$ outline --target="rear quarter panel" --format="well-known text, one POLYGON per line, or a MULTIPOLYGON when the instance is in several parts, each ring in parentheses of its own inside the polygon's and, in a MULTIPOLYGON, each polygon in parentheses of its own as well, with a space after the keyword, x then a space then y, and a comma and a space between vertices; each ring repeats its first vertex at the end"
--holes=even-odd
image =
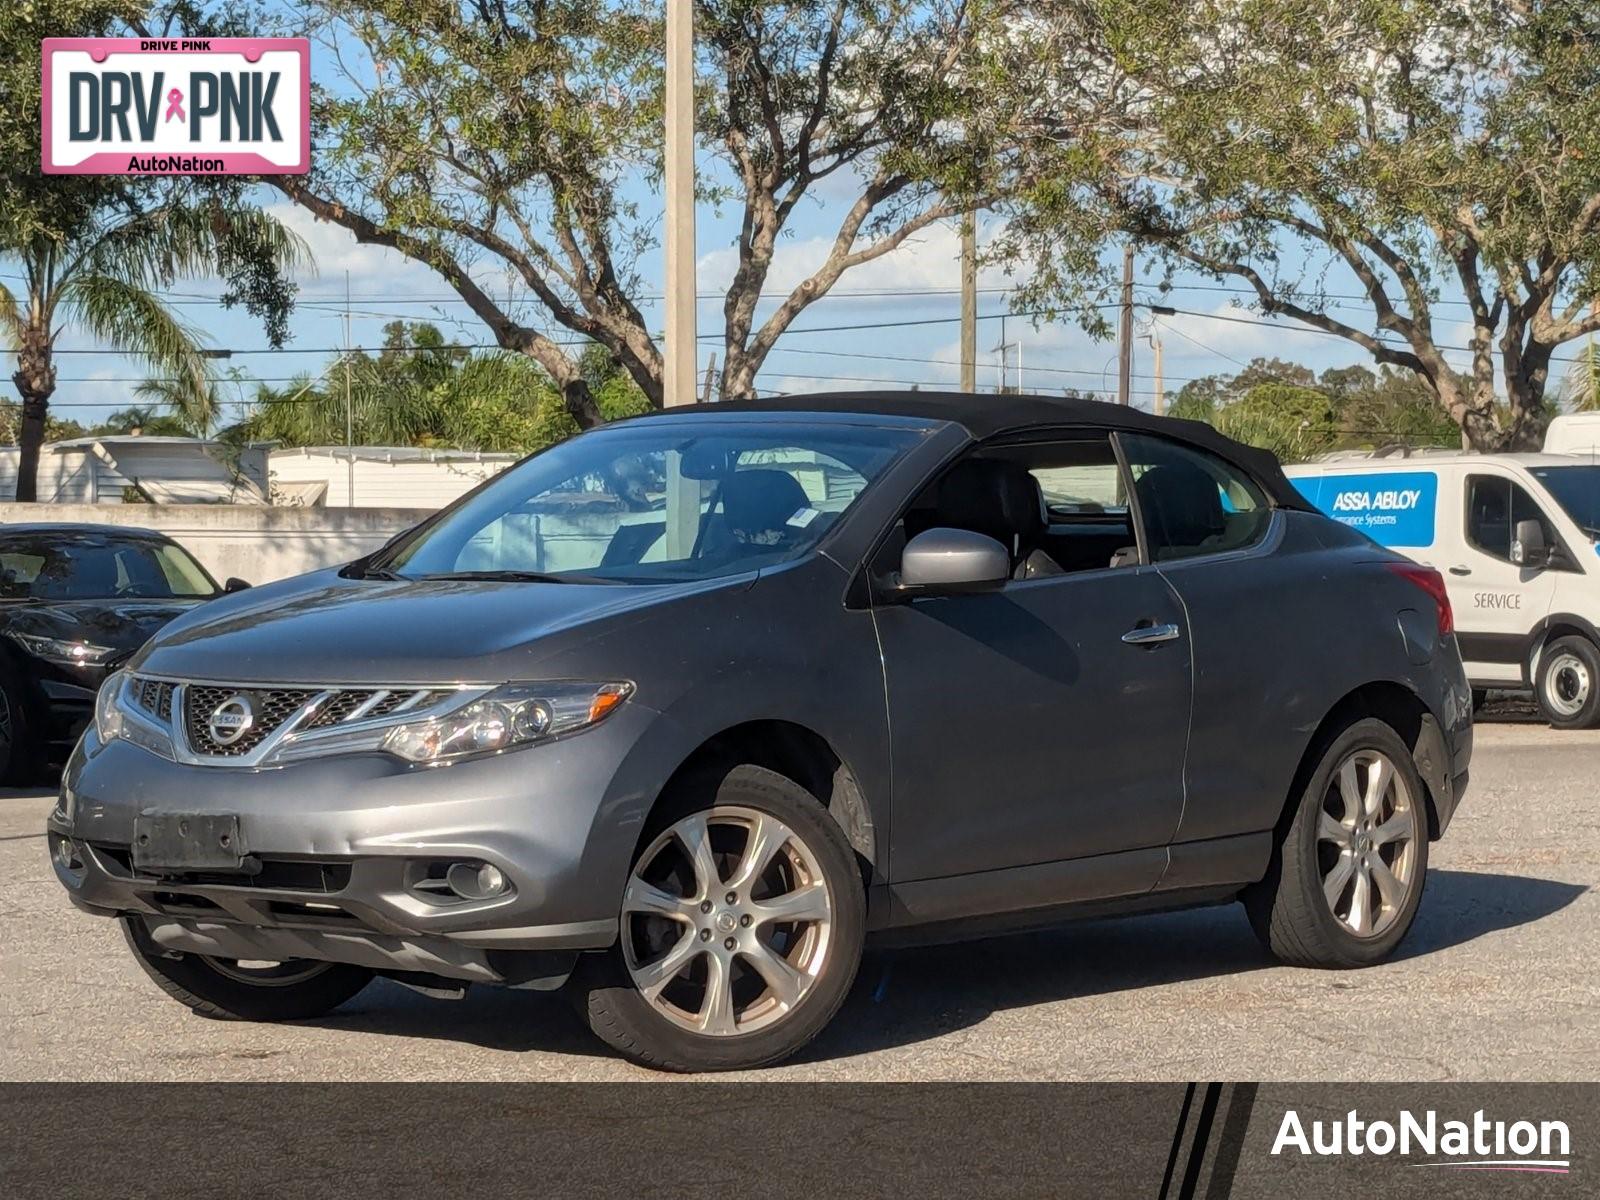
POLYGON ((1193 642, 1195 685, 1184 811, 1175 841, 1184 842, 1272 829, 1283 810, 1297 770, 1319 726, 1340 700, 1367 683, 1392 682, 1410 688, 1448 729, 1464 715, 1445 711, 1459 705, 1464 682, 1452 643, 1434 644, 1428 663, 1415 663, 1400 630, 1400 614, 1407 609, 1430 618, 1410 626, 1433 631, 1431 603, 1422 591, 1381 566, 1397 557, 1347 529, 1314 514, 1281 510, 1267 539, 1253 552, 1169 564, 1162 568, 1186 604, 1193 642))

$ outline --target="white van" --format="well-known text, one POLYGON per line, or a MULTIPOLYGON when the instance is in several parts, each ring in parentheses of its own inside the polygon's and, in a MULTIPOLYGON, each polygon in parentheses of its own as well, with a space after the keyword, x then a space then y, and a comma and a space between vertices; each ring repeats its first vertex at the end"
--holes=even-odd
POLYGON ((1462 658, 1476 693, 1489 688, 1532 691, 1545 718, 1556 727, 1585 728, 1600 725, 1600 485, 1600 453, 1485 454, 1427 452, 1407 457, 1336 454, 1317 462, 1287 467, 1286 472, 1315 507, 1384 545, 1439 570, 1449 591, 1462 658))

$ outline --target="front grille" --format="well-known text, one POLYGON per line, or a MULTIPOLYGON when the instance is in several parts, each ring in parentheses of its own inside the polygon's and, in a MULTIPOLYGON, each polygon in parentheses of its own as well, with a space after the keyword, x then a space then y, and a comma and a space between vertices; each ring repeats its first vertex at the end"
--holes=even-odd
POLYGON ((190 747, 197 753, 221 757, 237 757, 247 754, 318 693, 308 689, 244 689, 191 684, 184 693, 185 731, 190 747), (224 701, 241 696, 247 698, 253 713, 253 720, 242 736, 230 743, 219 742, 212 734, 210 726, 212 714, 224 701))
MULTIPOLYGON (((179 684, 166 680, 136 676, 129 680, 126 702, 163 725, 180 727, 189 750, 202 758, 226 761, 247 758, 276 733, 291 733, 288 723, 294 721, 294 736, 329 731, 341 725, 392 719, 397 722, 408 718, 410 713, 429 714, 457 694, 455 689, 432 687, 323 687, 316 685, 284 687, 203 683, 179 684), (250 711, 250 723, 235 740, 226 741, 227 727, 221 740, 213 729, 219 708, 231 700, 244 700, 250 711)), ((232 713, 242 716, 242 706, 234 706, 232 713)))
POLYGON ((134 681, 133 692, 134 700, 140 708, 165 723, 171 721, 173 685, 166 681, 150 679, 142 679, 134 681))

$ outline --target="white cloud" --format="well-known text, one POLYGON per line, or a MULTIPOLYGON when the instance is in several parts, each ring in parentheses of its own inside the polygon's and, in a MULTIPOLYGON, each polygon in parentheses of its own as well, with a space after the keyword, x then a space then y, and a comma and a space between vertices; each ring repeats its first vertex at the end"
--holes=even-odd
MULTIPOLYGON (((836 286, 838 291, 913 291, 960 288, 960 236, 955 220, 935 224, 910 237, 892 252, 847 271, 836 286)), ((834 239, 823 234, 779 243, 764 291, 786 293, 813 274, 827 258, 834 239)), ((726 246, 701 255, 697 264, 699 292, 726 290, 738 264, 737 246, 726 246)), ((1009 281, 1003 270, 988 266, 979 272, 979 288, 1005 287, 1009 281)))

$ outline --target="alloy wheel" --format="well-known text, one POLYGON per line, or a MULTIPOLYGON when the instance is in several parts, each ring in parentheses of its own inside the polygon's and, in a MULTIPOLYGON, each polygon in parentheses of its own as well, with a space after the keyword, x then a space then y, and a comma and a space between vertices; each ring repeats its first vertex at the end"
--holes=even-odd
POLYGON ((1364 939, 1382 936, 1402 914, 1419 877, 1417 843, 1420 833, 1416 798, 1389 757, 1376 749, 1358 749, 1347 756, 1334 773, 1323 801, 1318 832, 1317 853, 1325 900, 1334 917, 1351 933, 1364 939))
POLYGON ((640 857, 628 881, 622 904, 622 947, 625 965, 640 996, 657 1012, 691 1033, 720 1037, 751 1033, 788 1018, 814 987, 830 959, 833 899, 816 854, 795 831, 768 813, 741 806, 720 806, 684 817, 659 836, 640 857))
POLYGON ((1588 667, 1577 655, 1569 652, 1562 652, 1555 657, 1545 672, 1545 700, 1551 710, 1564 718, 1573 718, 1582 712, 1589 699, 1592 684, 1588 667))
POLYGON ((3 688, 0 688, 0 744, 9 745, 13 739, 12 714, 9 700, 3 688))

